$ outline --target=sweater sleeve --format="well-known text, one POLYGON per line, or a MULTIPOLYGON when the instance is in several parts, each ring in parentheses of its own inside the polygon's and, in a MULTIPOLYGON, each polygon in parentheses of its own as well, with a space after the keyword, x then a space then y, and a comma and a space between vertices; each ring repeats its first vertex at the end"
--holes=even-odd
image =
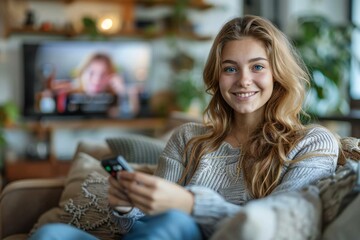
POLYGON ((290 162, 299 158, 305 158, 297 162, 290 163, 284 168, 283 175, 281 182, 274 190, 272 194, 301 189, 322 179, 330 176, 335 172, 339 153, 339 145, 334 135, 327 130, 321 127, 316 127, 309 131, 309 132, 296 146, 288 156, 290 162))
POLYGON ((225 217, 232 216, 236 214, 241 207, 241 206, 231 203, 225 200, 220 194, 213 190, 205 187, 193 185, 185 187, 194 194, 195 199, 192 214, 196 221, 201 224, 210 225, 215 225, 219 221, 225 217))
POLYGON ((161 154, 157 168, 154 174, 169 181, 174 182, 178 182, 182 176, 188 161, 183 159, 184 151, 185 147, 187 143, 193 136, 201 134, 204 130, 204 126, 200 124, 196 123, 188 123, 179 127, 174 133, 168 142, 162 154, 161 154))

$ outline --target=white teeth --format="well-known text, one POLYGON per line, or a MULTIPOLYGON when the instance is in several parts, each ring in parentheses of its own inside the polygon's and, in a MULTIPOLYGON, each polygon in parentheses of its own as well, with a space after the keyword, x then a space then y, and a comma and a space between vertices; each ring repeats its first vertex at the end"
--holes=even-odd
POLYGON ((251 92, 247 93, 236 93, 236 96, 241 97, 249 97, 254 95, 256 93, 254 92, 251 92))

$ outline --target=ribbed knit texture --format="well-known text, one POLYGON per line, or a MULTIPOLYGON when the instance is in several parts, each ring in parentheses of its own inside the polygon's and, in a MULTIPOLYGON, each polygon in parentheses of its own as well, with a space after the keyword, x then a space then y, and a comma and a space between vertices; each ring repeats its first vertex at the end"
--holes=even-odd
POLYGON ((106 141, 109 147, 114 155, 122 155, 129 163, 146 164, 157 164, 159 159, 160 155, 164 149, 166 143, 160 140, 145 136, 137 134, 123 134, 115 138, 107 138, 106 141))
MULTIPOLYGON (((240 149, 232 147, 229 143, 224 142, 217 151, 206 154, 201 160, 197 169, 193 177, 187 181, 186 188, 193 192, 195 197, 195 202, 192 214, 195 219, 200 225, 206 237, 208 237, 213 233, 216 224, 225 217, 232 216, 236 214, 244 203, 253 199, 244 184, 244 178, 242 174, 237 175, 237 163, 241 152, 240 149)), ((338 155, 338 145, 334 136, 327 130, 321 127, 315 127, 306 135, 288 155, 289 161, 308 153, 321 153, 321 156, 316 156, 305 159, 295 164, 289 165, 283 168, 281 182, 275 189, 272 194, 296 190, 298 190, 323 178, 330 176, 335 172, 338 155)), ((187 142, 194 136, 204 133, 206 129, 203 125, 196 123, 187 123, 177 129, 172 136, 160 158, 158 168, 154 174, 170 181, 177 182, 181 177, 188 160, 183 161, 182 157, 184 148, 187 142)))

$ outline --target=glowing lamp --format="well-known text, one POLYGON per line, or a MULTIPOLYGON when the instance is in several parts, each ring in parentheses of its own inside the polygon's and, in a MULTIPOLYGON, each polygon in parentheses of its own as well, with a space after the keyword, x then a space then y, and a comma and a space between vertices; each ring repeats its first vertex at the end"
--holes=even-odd
POLYGON ((100 32, 107 33, 115 33, 119 31, 121 26, 121 22, 119 17, 118 16, 110 15, 105 15, 98 19, 97 23, 97 27, 100 32))

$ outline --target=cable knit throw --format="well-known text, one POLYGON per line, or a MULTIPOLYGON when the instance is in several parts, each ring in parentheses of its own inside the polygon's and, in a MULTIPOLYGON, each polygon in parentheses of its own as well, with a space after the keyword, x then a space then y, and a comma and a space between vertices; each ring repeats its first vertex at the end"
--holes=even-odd
POLYGON ((255 240, 259 239, 264 240, 301 240, 305 239, 312 240, 318 239, 320 235, 321 215, 321 204, 318 190, 315 186, 311 186, 301 191, 295 191, 282 194, 271 195, 265 198, 254 200, 245 205, 232 219, 226 219, 219 223, 220 230, 216 232, 211 238, 211 240, 234 240, 238 239, 249 240, 255 240))

